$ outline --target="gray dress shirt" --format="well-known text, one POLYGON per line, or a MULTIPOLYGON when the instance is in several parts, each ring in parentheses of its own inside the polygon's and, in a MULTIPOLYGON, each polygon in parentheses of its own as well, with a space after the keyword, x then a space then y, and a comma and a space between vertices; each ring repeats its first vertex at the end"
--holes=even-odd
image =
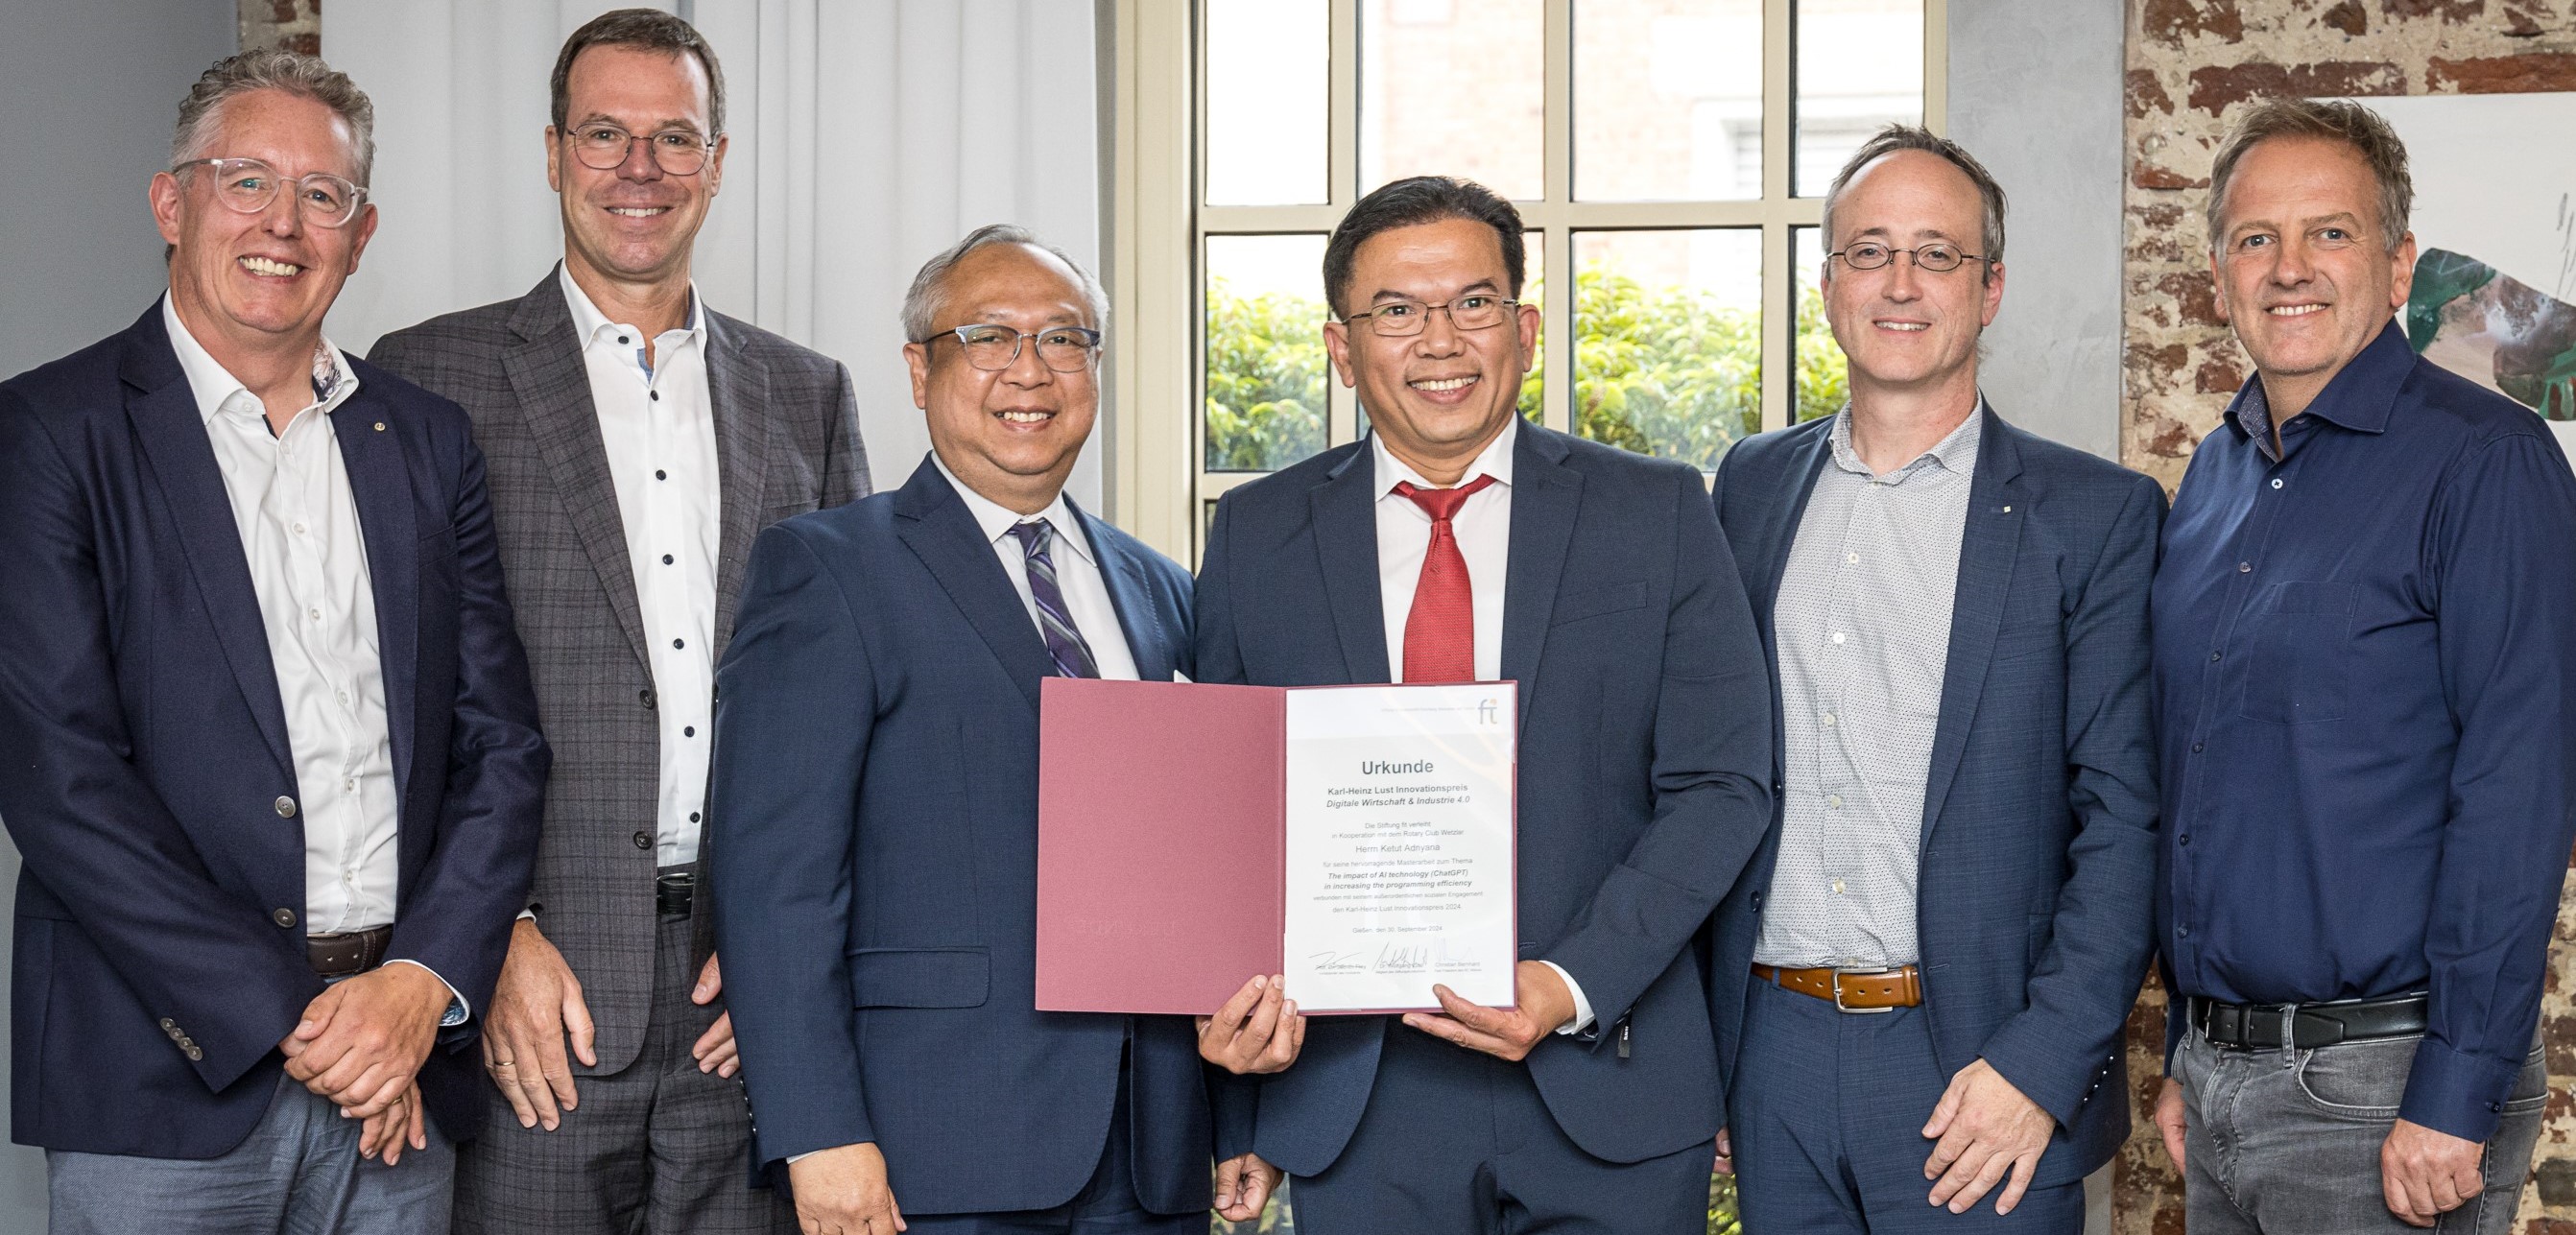
POLYGON ((1852 447, 1849 409, 1839 412, 1830 433, 1831 460, 1819 473, 1792 545, 1772 615, 1783 707, 1785 771, 1780 849, 1754 953, 1756 962, 1785 967, 1882 968, 1917 962, 1917 874, 1928 771, 1945 674, 1962 537, 1981 433, 1980 409, 1932 449, 1898 469, 1874 477, 1852 447))

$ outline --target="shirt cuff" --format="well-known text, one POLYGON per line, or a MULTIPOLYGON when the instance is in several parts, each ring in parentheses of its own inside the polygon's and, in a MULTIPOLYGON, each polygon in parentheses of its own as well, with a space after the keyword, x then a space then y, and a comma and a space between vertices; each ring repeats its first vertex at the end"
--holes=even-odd
POLYGON ((1552 961, 1542 960, 1539 962, 1554 971, 1567 988, 1574 1002, 1575 1010, 1573 1019, 1553 1031, 1560 1035, 1570 1036, 1581 1033, 1591 1028, 1595 1020, 1593 1009, 1581 987, 1572 976, 1561 966, 1552 961))
POLYGON ((2436 1131, 2482 1143, 2494 1135, 2521 1064, 2520 1060, 2501 1062, 2464 1053, 2428 1036, 2418 1044, 2399 1111, 2400 1117, 2436 1131))
POLYGON ((463 1025, 470 1017, 470 1006, 459 991, 434 970, 417 961, 404 958, 397 958, 384 962, 388 964, 408 964, 421 968, 439 981, 450 991, 451 999, 439 1022, 439 1028, 449 1028, 463 1025))

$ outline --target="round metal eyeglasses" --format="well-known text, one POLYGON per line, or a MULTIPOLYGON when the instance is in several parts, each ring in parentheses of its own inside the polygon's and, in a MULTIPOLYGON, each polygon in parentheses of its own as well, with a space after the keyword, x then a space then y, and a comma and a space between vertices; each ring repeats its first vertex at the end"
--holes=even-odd
POLYGON ((1037 332, 1023 332, 999 324, 968 324, 912 341, 926 347, 940 339, 952 336, 958 340, 968 363, 978 370, 995 371, 1007 369, 1016 361, 1026 340, 1037 339, 1036 355, 1047 368, 1059 372, 1075 372, 1084 369, 1096 355, 1103 334, 1095 329, 1066 326, 1049 327, 1037 332))
POLYGON ((690 176, 702 170, 717 139, 706 137, 688 128, 669 128, 639 137, 616 125, 600 123, 575 127, 563 136, 579 162, 594 170, 616 170, 628 160, 634 141, 645 141, 652 160, 666 175, 690 176))
POLYGON ((367 190, 342 177, 324 172, 289 179, 261 160, 245 158, 207 158, 180 162, 170 170, 176 176, 202 166, 210 170, 217 200, 236 212, 256 215, 267 211, 285 185, 293 184, 296 189, 294 200, 304 221, 319 227, 338 227, 352 219, 367 195, 367 190))
POLYGON ((1870 270, 1888 266, 1898 254, 1907 254, 1919 270, 1934 272, 1950 272, 1971 261, 1983 260, 1980 255, 1966 253, 1952 245, 1936 243, 1910 248, 1899 248, 1871 242, 1859 242, 1827 255, 1831 258, 1840 258, 1853 270, 1870 270))

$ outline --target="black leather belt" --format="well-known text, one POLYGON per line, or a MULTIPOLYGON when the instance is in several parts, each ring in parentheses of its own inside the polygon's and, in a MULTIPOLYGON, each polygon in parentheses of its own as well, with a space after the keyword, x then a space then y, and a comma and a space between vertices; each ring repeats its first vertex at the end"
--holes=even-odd
POLYGON ((658 914, 665 917, 685 917, 691 915, 694 898, 694 873, 684 870, 657 874, 656 885, 656 901, 658 914))
POLYGON ((307 937, 308 960, 315 973, 326 978, 341 978, 367 972, 379 966, 385 958, 393 928, 389 925, 361 931, 337 934, 313 935, 307 937))
POLYGON ((2231 1004, 2195 997, 2188 1004, 2189 1023, 2217 1047, 2237 1049, 2279 1049, 2285 1045, 2302 1050, 2348 1042, 2423 1034, 2428 1027, 2428 995, 2413 994, 2376 999, 2300 1004, 2231 1004))

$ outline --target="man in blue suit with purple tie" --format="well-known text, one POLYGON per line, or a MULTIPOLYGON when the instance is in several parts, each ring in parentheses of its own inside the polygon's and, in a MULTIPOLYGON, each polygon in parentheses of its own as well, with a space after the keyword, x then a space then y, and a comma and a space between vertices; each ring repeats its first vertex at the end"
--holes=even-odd
POLYGON ((1200 679, 1279 686, 1509 679, 1519 683, 1517 1007, 1482 1008, 1438 987, 1442 1013, 1305 1019, 1263 1002, 1271 1033, 1235 1014, 1214 1017, 1202 1032, 1204 1054, 1238 1072, 1259 1073, 1255 1151, 1294 1176, 1299 1224, 1323 1235, 1479 1233, 1499 1229, 1663 1232, 1700 1230, 1720 1109, 1714 1044, 1694 939, 1758 841, 1770 814, 1768 688, 1745 595, 1697 472, 1540 428, 1514 410, 1537 338, 1538 310, 1521 304, 1524 226, 1513 207, 1478 184, 1421 176, 1383 186, 1352 207, 1326 248, 1327 343, 1341 380, 1358 389, 1372 435, 1230 492, 1219 505, 1197 586, 1200 679), (1303 1025, 1302 1052, 1262 1053, 1303 1025))
MULTIPOLYGON (((734 637, 719 668, 710 844, 718 942, 745 1066, 758 1161, 785 1169, 801 1223, 817 1235, 1204 1234, 1210 1198, 1211 1146, 1245 1139, 1215 1128, 1201 1062, 1186 1018, 1038 1012, 1035 1003, 1039 685, 1046 676, 1168 681, 1191 666, 1189 578, 1179 566, 1077 507, 1061 492, 1096 418, 1103 293, 1096 280, 1018 227, 991 226, 929 261, 913 283, 904 314, 915 402, 925 410, 934 450, 900 489, 772 525, 755 542, 734 637)), ((1269 1177, 1231 1144, 1232 1170, 1269 1177)), ((1229 1218, 1258 1214, 1256 1195, 1228 1206, 1229 1218)))

